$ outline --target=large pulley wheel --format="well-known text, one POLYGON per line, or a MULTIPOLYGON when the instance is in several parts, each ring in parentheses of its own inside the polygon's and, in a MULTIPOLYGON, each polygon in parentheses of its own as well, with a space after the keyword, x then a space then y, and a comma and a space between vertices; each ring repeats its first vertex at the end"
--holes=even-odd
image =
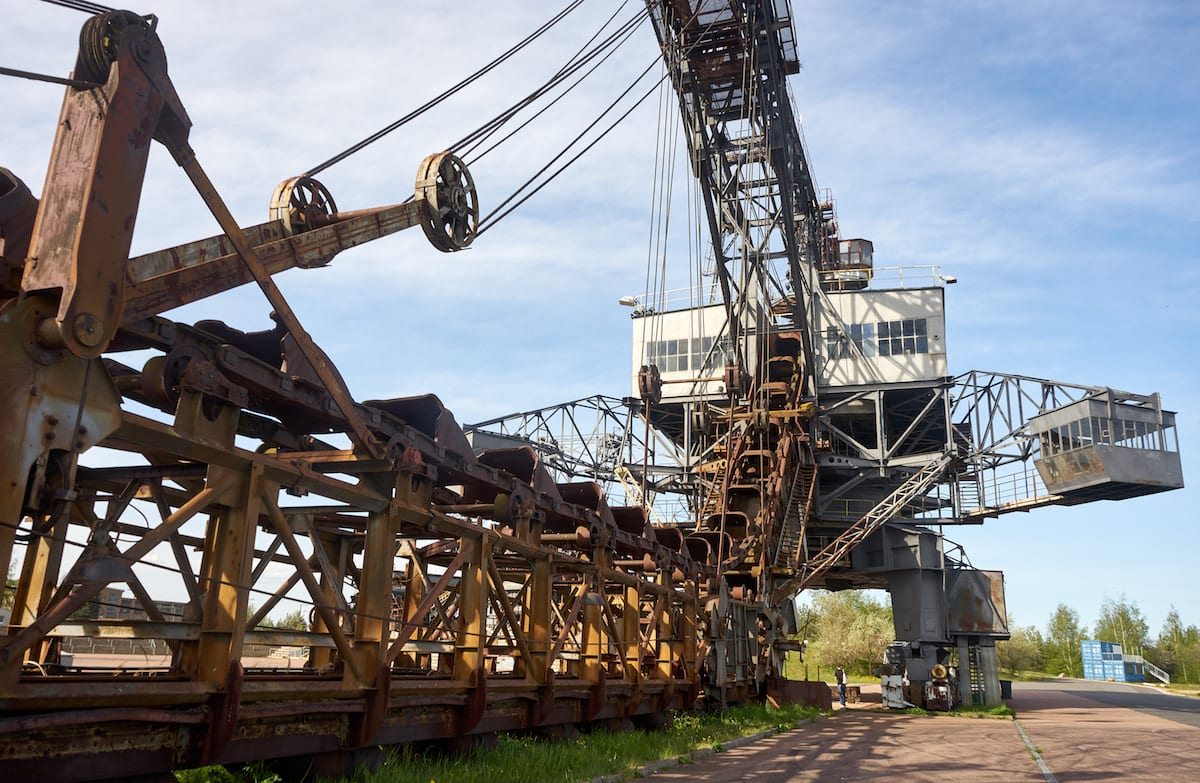
POLYGON ((288 235, 300 234, 329 222, 330 218, 337 213, 337 207, 329 190, 317 180, 306 176, 299 176, 285 180, 278 185, 273 194, 269 212, 269 219, 281 221, 288 235))
POLYGON ((650 404, 655 405, 661 402, 663 384, 660 372, 655 364, 641 366, 638 375, 638 385, 639 395, 642 400, 650 404))
POLYGON ((101 84, 107 81, 111 65, 117 58, 128 33, 142 36, 135 51, 139 59, 147 62, 166 61, 161 46, 153 32, 153 17, 145 18, 130 11, 115 10, 89 17, 81 28, 79 54, 75 75, 77 79, 101 84))
POLYGON ((477 232, 479 218, 477 197, 474 182, 464 162, 451 152, 447 151, 427 156, 418 168, 415 186, 415 198, 427 206, 422 227, 428 239, 435 247, 444 252, 451 252, 463 249, 470 245, 477 232))

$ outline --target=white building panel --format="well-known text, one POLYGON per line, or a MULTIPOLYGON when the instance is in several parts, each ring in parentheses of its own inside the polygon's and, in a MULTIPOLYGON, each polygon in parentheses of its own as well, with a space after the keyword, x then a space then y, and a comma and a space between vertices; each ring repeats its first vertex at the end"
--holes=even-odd
MULTIPOLYGON (((637 374, 641 366, 652 364, 658 366, 663 382, 663 401, 710 396, 724 396, 726 392, 722 380, 699 381, 694 379, 720 377, 731 358, 725 306, 717 305, 659 313, 638 314, 633 318, 632 395, 638 396, 637 374)), ((747 360, 752 367, 757 358, 752 354, 747 360)), ((752 325, 761 312, 746 320, 752 325)))
POLYGON ((934 380, 948 375, 945 334, 944 291, 939 287, 846 292, 830 292, 827 297, 833 311, 819 308, 817 314, 818 332, 814 337, 814 348, 818 355, 819 384, 823 387, 835 387, 934 380))

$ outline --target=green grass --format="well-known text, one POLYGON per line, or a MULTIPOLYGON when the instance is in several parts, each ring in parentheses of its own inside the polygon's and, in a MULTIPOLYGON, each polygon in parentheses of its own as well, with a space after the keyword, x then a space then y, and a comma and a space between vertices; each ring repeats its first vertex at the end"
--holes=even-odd
MULTIPOLYGON (((569 740, 549 740, 530 736, 500 735, 493 746, 465 755, 441 755, 404 746, 392 752, 383 768, 374 773, 361 772, 350 779, 356 783, 541 783, 545 781, 585 781, 596 777, 620 773, 631 779, 639 766, 670 758, 688 764, 694 751, 711 748, 720 753, 730 740, 768 730, 786 730, 818 718, 817 708, 788 705, 776 709, 766 705, 748 705, 715 712, 677 712, 672 727, 654 731, 637 730, 621 732, 595 731, 569 740)), ((283 783, 281 779, 257 764, 232 773, 218 766, 175 773, 181 783, 283 783)))
MULTIPOLYGON (((802 662, 798 653, 790 651, 785 659, 784 672, 785 679, 823 681, 833 684, 835 680, 836 664, 827 664, 810 655, 802 662)), ((847 671, 847 680, 848 684, 861 684, 878 683, 879 677, 852 671, 847 671)))
POLYGON ((1002 704, 985 707, 983 706, 961 706, 954 711, 958 714, 974 717, 995 717, 1008 718, 1015 717, 1016 713, 1008 704, 1002 704))
POLYGON ((621 773, 631 777, 638 766, 670 758, 687 764, 693 751, 710 747, 721 753, 729 740, 771 729, 784 730, 816 719, 816 709, 789 705, 777 709, 758 705, 739 707, 712 713, 687 712, 677 713, 672 728, 655 731, 638 730, 618 733, 598 731, 568 740, 547 740, 526 736, 500 735, 496 747, 466 756, 426 756, 405 747, 393 753, 386 765, 376 773, 356 776, 356 783, 531 783, 546 781, 584 781, 601 776, 621 773))
POLYGON ((283 778, 268 770, 262 763, 254 763, 246 766, 236 771, 231 771, 219 766, 212 766, 199 769, 178 771, 174 773, 176 778, 182 783, 284 783, 283 778))
POLYGON ((1006 704, 992 706, 960 705, 948 712, 942 711, 931 711, 916 707, 911 707, 904 710, 902 714, 936 716, 951 716, 975 718, 1015 718, 1016 712, 1006 704))
POLYGON ((1177 695, 1200 696, 1200 684, 1194 683, 1176 683, 1172 683, 1164 688, 1172 693, 1177 695))
POLYGON ((1022 670, 1012 673, 1007 670, 1000 671, 1000 678, 1015 681, 1042 681, 1054 679, 1057 676, 1048 673, 1029 670, 1022 670))

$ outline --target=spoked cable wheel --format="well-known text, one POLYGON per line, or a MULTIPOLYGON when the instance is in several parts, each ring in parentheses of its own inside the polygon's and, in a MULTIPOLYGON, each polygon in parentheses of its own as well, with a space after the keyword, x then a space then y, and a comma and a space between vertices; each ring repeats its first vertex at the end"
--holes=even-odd
POLYGON ((435 247, 445 252, 457 251, 469 246, 477 234, 479 219, 478 201, 474 183, 465 163, 453 153, 447 151, 427 156, 418 169, 415 187, 415 198, 426 203, 426 214, 421 224, 426 236, 435 247))
POLYGON ((317 180, 307 176, 299 176, 285 180, 278 185, 272 197, 269 213, 269 219, 281 221, 288 235, 300 234, 326 223, 329 218, 337 214, 337 206, 329 190, 317 180))

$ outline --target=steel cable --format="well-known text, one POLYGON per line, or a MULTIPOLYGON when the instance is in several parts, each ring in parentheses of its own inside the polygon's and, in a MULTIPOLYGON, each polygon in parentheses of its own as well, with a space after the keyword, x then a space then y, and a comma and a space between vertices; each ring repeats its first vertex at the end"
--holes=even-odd
POLYGON ((86 0, 42 0, 43 2, 73 10, 80 11, 94 15, 115 11, 116 9, 86 0))
POLYGON ((500 211, 560 159, 607 115, 623 99, 638 85, 651 68, 648 68, 628 87, 592 122, 552 159, 532 176, 490 213, 481 220, 477 235, 481 235, 493 225, 505 217, 555 179, 605 137, 647 99, 652 95, 662 81, 666 79, 665 75, 661 78, 631 106, 593 140, 535 188, 503 211, 500 211))
MULTIPOLYGON (((90 89, 100 85, 84 80, 60 77, 36 73, 15 69, 0 67, 0 75, 4 75, 69 86, 79 89, 90 89)), ((83 12, 93 15, 112 12, 116 9, 86 0, 41 0, 45 3, 83 12)))
MULTIPOLYGON (((669 74, 665 74, 627 110, 595 139, 532 190, 501 213, 500 210, 510 203, 558 160, 560 159, 609 113, 623 98, 631 92, 660 60, 657 56, 654 61, 591 123, 559 152, 555 157, 521 185, 490 213, 480 220, 477 236, 482 234, 497 222, 508 215, 556 178, 577 161, 626 118, 652 94, 655 89, 667 79, 669 74)), ((704 6, 700 3, 689 19, 689 23, 695 19, 704 6)), ((688 49, 688 53, 703 40, 702 34, 688 49)), ((715 20, 705 25, 704 31, 710 30, 716 22, 715 20)))
MULTIPOLYGON (((627 42, 647 13, 643 10, 624 23, 595 47, 582 56, 583 48, 578 52, 550 79, 529 95, 452 145, 449 149, 458 150, 470 145, 459 154, 465 158, 521 111, 565 81, 602 53, 605 55, 597 61, 577 80, 528 119, 501 139, 471 159, 468 163, 478 161, 522 130, 573 91, 576 87, 590 76, 622 46, 627 42)), ((613 20, 611 16, 585 47, 597 38, 602 30, 613 20)))
POLYGON ((101 86, 97 83, 69 78, 37 73, 4 67, 0 67, 0 75, 10 76, 25 79, 69 86, 78 89, 90 89, 101 86))
POLYGON ((515 55, 554 26, 582 4, 583 0, 573 0, 567 6, 548 21, 485 66, 394 122, 316 166, 304 172, 304 176, 314 176, 387 135, 445 101, 482 77, 515 55))

